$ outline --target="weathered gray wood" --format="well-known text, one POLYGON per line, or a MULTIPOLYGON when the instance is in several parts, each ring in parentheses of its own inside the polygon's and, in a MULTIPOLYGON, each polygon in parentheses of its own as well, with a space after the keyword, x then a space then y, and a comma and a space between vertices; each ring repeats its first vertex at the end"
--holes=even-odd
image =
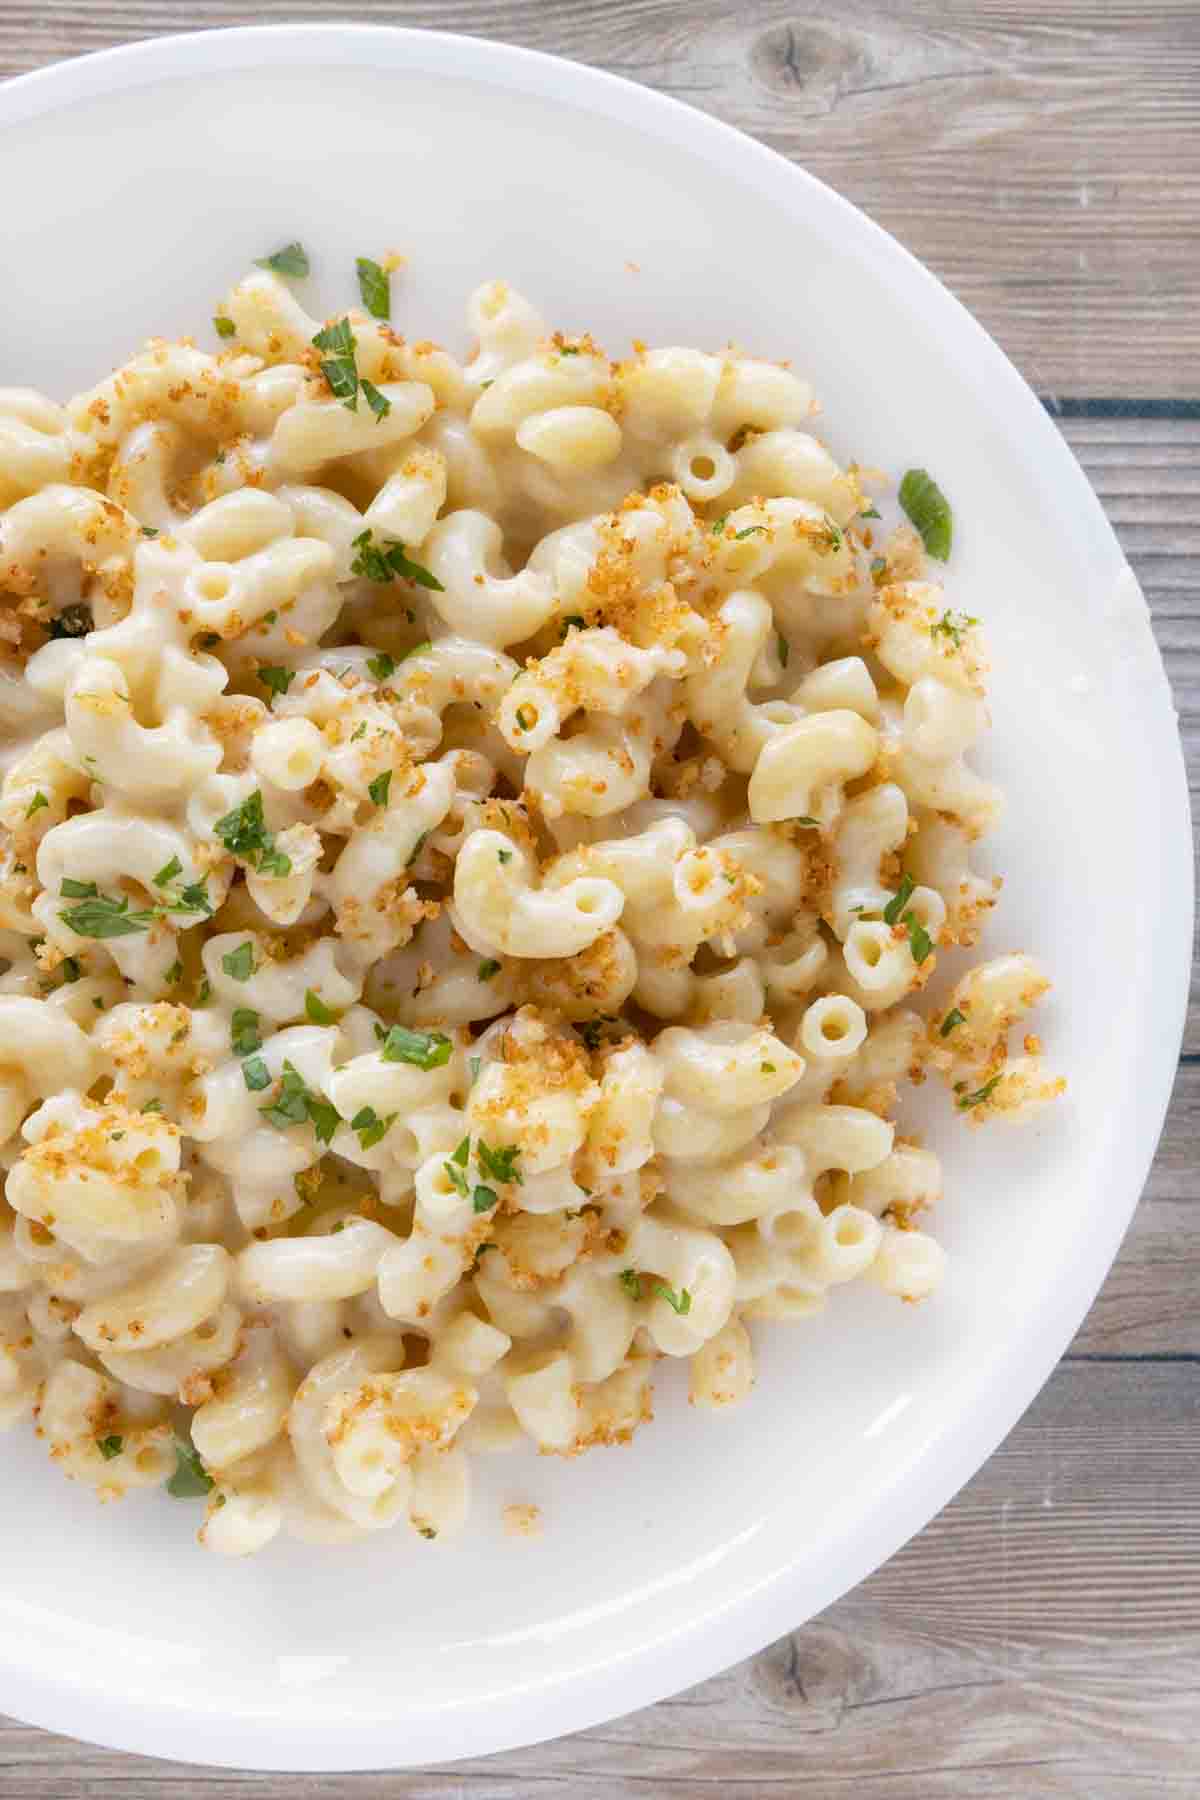
MULTIPOLYGON (((941 1517, 852 1596, 741 1667, 653 1709, 559 1743, 413 1776, 311 1778, 228 1775, 121 1757, 0 1720, 0 1792, 6 1800, 147 1800, 251 1794, 264 1800, 565 1796, 578 1800, 815 1795, 873 1800, 1149 1800, 1200 1793, 1200 1066, 1200 991, 1194 985, 1183 1068, 1147 1191, 1119 1259, 1065 1362, 1009 1441, 941 1517)), ((732 8, 712 0, 455 0, 355 5, 349 0, 263 0, 254 8, 206 0, 0 0, 0 74, 184 26, 337 18, 439 26, 549 49, 639 79, 736 123, 813 169, 896 233, 966 300, 1043 394, 1200 399, 1200 224, 1200 11, 1194 1, 960 0, 838 1, 815 11, 766 0, 732 8)), ((1093 481, 1146 590, 1178 704, 1194 798, 1200 793, 1200 421, 1066 417, 1059 423, 1093 481)))
POLYGON ((813 10, 774 0, 734 6, 718 0, 421 0, 368 4, 347 0, 262 0, 254 7, 207 0, 185 8, 171 0, 7 0, 0 12, 0 74, 130 39, 202 25, 341 18, 440 27, 554 51, 648 83, 746 129, 832 183, 927 261, 984 321, 1041 391, 1149 395, 1200 392, 1200 319, 1194 302, 1200 238, 1200 14, 1192 0, 1097 5, 1095 0, 964 0, 950 8, 935 0, 842 0, 813 10))

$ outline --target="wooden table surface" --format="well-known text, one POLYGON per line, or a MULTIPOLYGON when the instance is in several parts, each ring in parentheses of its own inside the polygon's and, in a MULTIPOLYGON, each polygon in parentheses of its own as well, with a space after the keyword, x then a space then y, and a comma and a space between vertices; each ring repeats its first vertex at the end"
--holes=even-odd
MULTIPOLYGON (((1200 1794, 1200 1013, 1195 985, 1173 1104, 1146 1192, 1116 1265, 1063 1363, 1005 1445, 938 1519, 853 1594, 742 1666, 659 1706, 560 1742, 424 1772, 319 1778, 227 1774, 118 1755, 0 1720, 0 1793, 8 1800, 167 1800, 167 1796, 372 1797, 665 1796, 671 1800, 853 1794, 855 1800, 1133 1800, 1200 1794)), ((0 77, 136 38, 193 27, 325 18, 433 25, 554 51, 652 85, 736 124, 821 176, 901 239, 971 307, 1043 396, 1095 486, 1147 593, 1179 710, 1194 796, 1200 760, 1200 8, 1197 0, 907 0, 832 0, 795 10, 783 0, 545 0, 426 0, 420 5, 261 0, 253 8, 204 0, 0 0, 0 77)))

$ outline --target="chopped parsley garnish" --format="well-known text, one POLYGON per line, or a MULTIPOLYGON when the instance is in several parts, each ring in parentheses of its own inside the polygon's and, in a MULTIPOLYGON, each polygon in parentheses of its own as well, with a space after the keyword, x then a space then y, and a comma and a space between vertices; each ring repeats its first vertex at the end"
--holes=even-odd
POLYGON ((927 553, 937 560, 946 562, 952 547, 953 525, 950 504, 933 478, 923 469, 910 469, 903 477, 899 490, 899 499, 901 507, 921 536, 927 553))
POLYGON ((139 527, 142 536, 152 539, 157 538, 160 534, 158 529, 143 524, 139 527))
POLYGON ((691 1310, 692 1298, 688 1289, 682 1287, 677 1294, 669 1285, 660 1282, 655 1285, 654 1294, 666 1301, 679 1316, 686 1316, 691 1310))
POLYGON ((426 1071, 448 1064, 452 1049, 451 1040, 439 1032, 414 1031, 400 1025, 394 1025, 384 1033, 376 1028, 382 1044, 380 1055, 385 1062, 410 1064, 426 1071))
POLYGON ((735 541, 741 541, 753 534, 766 532, 766 526, 761 524, 755 524, 736 531, 734 535, 735 541))
POLYGON ((581 353, 579 346, 571 345, 563 345, 559 347, 559 354, 562 356, 577 355, 581 353))
POLYGON ((394 672, 396 665, 394 658, 386 653, 381 653, 368 659, 367 666, 373 677, 380 682, 386 681, 394 672))
POLYGON ((765 1074, 772 1074, 777 1072, 776 1065, 769 1062, 763 1061, 760 1066, 761 1072, 765 1074))
POLYGON ((356 341, 348 318, 343 318, 319 331, 312 340, 313 347, 328 353, 320 362, 320 370, 332 394, 350 410, 357 410, 359 381, 355 360, 356 341))
POLYGON ((306 277, 310 270, 309 258, 302 244, 298 241, 293 240, 278 250, 265 257, 256 259, 256 264, 277 274, 292 277, 306 277))
POLYGON ((443 1167, 447 1178, 462 1198, 466 1198, 469 1191, 465 1170, 470 1155, 470 1137, 463 1138, 443 1167))
POLYGON ((911 953, 918 966, 926 960, 933 950, 933 941, 926 928, 907 906, 915 889, 912 877, 906 872, 902 878, 898 890, 883 910, 883 919, 891 927, 901 922, 907 930, 911 953))
POLYGON ((913 893, 915 885, 910 875, 905 872, 896 893, 884 908, 883 915, 884 921, 892 927, 898 922, 913 893))
POLYGON ((168 986, 177 985, 183 978, 183 965, 179 958, 164 972, 164 980, 168 986))
POLYGON ((358 1134, 361 1149, 366 1152, 380 1142, 398 1115, 393 1113, 382 1120, 370 1105, 360 1108, 350 1122, 351 1129, 358 1134))
POLYGON ((941 617, 930 629, 931 638, 942 634, 951 641, 956 649, 961 647, 962 636, 965 631, 979 623, 976 617, 946 610, 941 617))
POLYGON ((799 826, 809 828, 820 829, 819 821, 809 815, 802 815, 797 818, 796 822, 799 826))
POLYGON ((255 790, 247 799, 216 822, 213 829, 227 851, 243 860, 263 874, 283 877, 291 873, 291 860, 283 853, 275 849, 274 834, 266 828, 261 790, 255 790))
POLYGON ((122 1454, 123 1446, 123 1437, 114 1433, 103 1438, 96 1440, 98 1450, 104 1461, 110 1461, 122 1454))
POLYGON ((176 1470, 166 1484, 167 1492, 174 1498, 194 1498, 206 1496, 215 1485, 191 1441, 177 1436, 175 1445, 177 1458, 176 1470))
POLYGON ((529 731, 537 722, 536 712, 529 708, 522 706, 516 709, 515 717, 518 725, 522 731, 529 731))
POLYGON ((246 1008, 238 1008, 233 1011, 231 1026, 231 1046, 234 1054, 239 1057, 249 1056, 261 1047, 262 1039, 259 1027, 260 1017, 256 1011, 246 1008))
POLYGON ((636 1300, 641 1300, 641 1279, 639 1273, 632 1268, 626 1268, 619 1273, 619 1280, 624 1289, 636 1300))
POLYGON ((199 882, 185 885, 181 890, 178 897, 166 903, 165 910, 173 913, 199 912, 211 916, 213 908, 207 892, 207 876, 199 882))
POLYGON ((484 1185, 477 1185, 474 1189, 472 1199, 474 1213, 481 1214, 492 1210, 499 1202, 499 1197, 494 1190, 484 1185))
POLYGON ((47 796, 40 790, 35 793, 27 808, 24 815, 26 819, 33 817, 40 809, 48 807, 49 803, 47 796))
POLYGON ((263 1091, 271 1085, 272 1078, 269 1070, 263 1058, 253 1054, 242 1063, 242 1070, 246 1088, 252 1092, 263 1091))
POLYGON ((258 669, 258 680, 274 695, 285 695, 295 678, 296 671, 287 669, 281 666, 263 666, 258 669))
POLYGON ((781 632, 777 634, 777 647, 781 668, 787 669, 790 655, 790 646, 781 632))
POLYGON ((886 572, 888 564, 885 558, 881 556, 872 557, 870 565, 870 573, 877 583, 886 572))
POLYGON ((398 578, 411 581, 431 591, 444 591, 443 584, 426 568, 408 557, 402 544, 398 542, 379 544, 372 541, 372 534, 369 528, 352 540, 352 546, 359 552, 351 564, 351 572, 380 584, 387 584, 398 578))
POLYGON ((341 1117, 332 1105, 310 1089, 292 1063, 284 1060, 280 1082, 280 1091, 270 1104, 258 1110, 275 1128, 283 1130, 294 1124, 311 1123, 319 1143, 330 1143, 341 1117))
POLYGON ((342 1015, 330 1009, 322 1000, 315 990, 309 989, 305 993, 305 1012, 308 1019, 315 1024, 324 1026, 335 1025, 342 1015))
POLYGON ((939 1035, 943 1038, 947 1037, 957 1026, 965 1022, 965 1015, 959 1008, 954 1007, 946 1015, 941 1025, 939 1035))
POLYGON ((178 856, 174 854, 163 867, 152 879, 155 886, 164 886, 176 878, 182 871, 183 866, 178 856))
POLYGON ((523 1185, 523 1178, 516 1166, 516 1160, 520 1153, 518 1145, 493 1149, 479 1139, 476 1147, 476 1158, 483 1173, 491 1179, 506 1185, 523 1185))
POLYGON ((160 1097, 153 1097, 144 1104, 140 1109, 142 1114, 161 1114, 163 1111, 163 1103, 160 1097))
POLYGON ((728 520, 729 515, 727 511, 711 522, 710 530, 714 534, 719 534, 723 533, 728 520))
POLYGON ((861 507, 858 512, 858 517, 864 519, 879 519, 881 515, 873 503, 868 506, 861 507))
POLYGON ((501 963, 494 959, 486 959, 478 965, 477 975, 480 981, 488 981, 501 969, 501 963))
POLYGON ((254 944, 248 940, 241 944, 233 951, 222 956, 222 965, 225 973, 236 981, 247 981, 255 971, 254 944))
POLYGON ((497 852, 499 862, 503 865, 509 863, 512 859, 512 852, 509 850, 502 849, 497 852))
POLYGON ((582 630, 586 629, 586 621, 582 615, 569 615, 560 622, 560 640, 565 639, 572 627, 582 630))
POLYGON ((213 316, 212 322, 218 336, 222 338, 230 338, 236 334, 236 324, 231 318, 221 315, 213 316))
POLYGON ((386 321, 390 320, 390 276, 377 262, 365 257, 358 257, 355 262, 359 288, 364 308, 372 317, 386 321))
POLYGON ((367 728, 366 722, 362 720, 351 735, 351 742, 359 740, 366 734, 367 728))
POLYGON ((375 805, 383 807, 387 804, 393 771, 389 770, 376 777, 368 786, 368 793, 375 805))
POLYGON ((70 956, 65 956, 60 966, 60 970, 64 984, 73 984, 81 978, 82 968, 77 958, 70 956))
MULTIPOLYGON (((60 918, 80 936, 105 939, 141 933, 154 923, 157 915, 154 909, 130 912, 128 897, 118 899, 94 893, 94 884, 88 884, 93 890, 76 908, 60 910, 60 918)), ((63 893, 69 885, 64 880, 63 893)))
POLYGON ((196 1006, 204 1006, 211 997, 212 991, 211 983, 206 975, 201 979, 196 996, 196 1006))
POLYGON ((83 883, 70 878, 63 877, 60 887, 60 896, 68 898, 88 898, 97 896, 99 891, 96 882, 83 883))
POLYGON ((956 1102, 959 1109, 968 1110, 987 1101, 1003 1077, 1003 1070, 994 1076, 975 1092, 961 1095, 956 1102))
POLYGON ((359 387, 377 421, 380 421, 390 413, 391 403, 385 394, 364 376, 359 379, 359 387))
POLYGON ((826 514, 823 521, 824 529, 824 542, 829 551, 835 551, 841 548, 843 541, 843 533, 834 521, 826 514))
POLYGON ((95 628, 90 608, 82 602, 65 608, 55 617, 46 622, 46 628, 52 638, 73 638, 85 636, 95 628))

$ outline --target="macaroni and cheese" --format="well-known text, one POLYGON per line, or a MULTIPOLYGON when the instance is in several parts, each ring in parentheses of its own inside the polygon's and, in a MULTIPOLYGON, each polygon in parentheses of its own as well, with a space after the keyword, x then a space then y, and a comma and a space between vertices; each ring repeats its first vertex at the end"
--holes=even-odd
POLYGON ((524 1441, 561 1456, 627 1440, 648 1419, 657 1359, 687 1358, 693 1404, 716 1410, 751 1390, 755 1321, 815 1315, 836 1286, 860 1277, 909 1302, 938 1287, 946 1258, 924 1223, 941 1190, 938 1158, 892 1123, 899 1083, 935 1071, 967 1123, 1022 1116, 1061 1090, 1031 1036, 1010 1056, 1009 1033, 1049 984, 1029 954, 1006 954, 968 970, 925 1017, 918 1001, 940 958, 974 942, 999 885, 970 866, 1001 799, 967 759, 987 720, 980 627, 947 603, 916 530, 881 524, 867 470, 838 464, 818 438, 811 388, 789 368, 731 351, 643 348, 615 363, 587 336, 562 336, 500 280, 471 297, 472 358, 394 333, 379 265, 359 309, 321 323, 297 299, 295 245, 226 295, 214 351, 160 341, 65 406, 23 389, 0 389, 0 1143, 0 1420, 31 1419, 54 1462, 105 1500, 148 1485, 206 1501, 200 1541, 227 1555, 259 1550, 281 1531, 330 1542, 402 1522, 426 1540, 448 1534, 467 1513, 470 1457, 524 1441))

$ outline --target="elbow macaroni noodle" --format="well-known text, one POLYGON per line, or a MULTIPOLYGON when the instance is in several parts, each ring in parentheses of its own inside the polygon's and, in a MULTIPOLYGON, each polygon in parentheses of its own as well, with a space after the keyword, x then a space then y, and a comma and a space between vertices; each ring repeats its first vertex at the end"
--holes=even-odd
POLYGON ((1049 985, 1031 955, 1005 954, 968 970, 927 1018, 911 1007, 942 953, 973 944, 997 886, 968 865, 1000 802, 966 760, 987 719, 978 622, 951 611, 905 526, 877 545, 858 466, 842 469, 815 436, 812 392, 784 366, 672 346, 613 363, 589 338, 563 339, 501 281, 470 299, 477 350, 468 362, 350 314, 351 400, 294 291, 261 268, 226 296, 219 353, 159 341, 65 407, 22 389, 0 390, 0 1142, 0 1423, 31 1417, 52 1458, 105 1499, 158 1483, 208 1497, 200 1541, 223 1555, 258 1551, 280 1532, 332 1543, 403 1521, 425 1539, 448 1535, 467 1513, 470 1456, 528 1439, 559 1455, 627 1440, 650 1413, 656 1359, 689 1358, 692 1403, 714 1410, 746 1398, 755 1380, 750 1321, 813 1315, 837 1286, 859 1277, 912 1302, 938 1287, 946 1257, 920 1222, 941 1193, 939 1160, 892 1124, 898 1082, 935 1070, 968 1122, 1023 1115, 1060 1091, 1031 1036, 1010 1059, 1008 1033, 1049 985))

